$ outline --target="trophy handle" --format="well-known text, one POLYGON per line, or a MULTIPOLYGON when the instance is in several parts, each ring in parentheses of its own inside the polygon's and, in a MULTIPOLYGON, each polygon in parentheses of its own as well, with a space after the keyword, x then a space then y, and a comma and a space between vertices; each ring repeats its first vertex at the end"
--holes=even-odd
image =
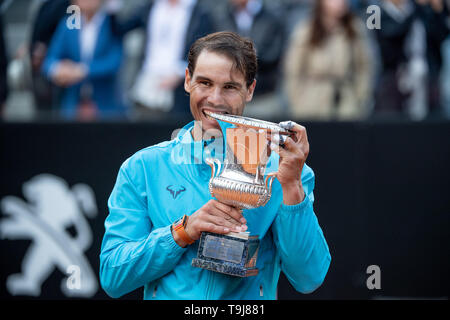
POLYGON ((271 190, 273 181, 277 176, 277 173, 278 172, 268 173, 265 179, 265 185, 269 193, 270 194, 271 194, 271 190))
POLYGON ((212 172, 211 174, 211 178, 214 178, 216 175, 216 171, 218 175, 219 172, 220 174, 221 165, 220 161, 217 159, 210 158, 206 158, 205 161, 211 168, 212 172), (217 171, 215 164, 217 164, 218 168, 217 171))

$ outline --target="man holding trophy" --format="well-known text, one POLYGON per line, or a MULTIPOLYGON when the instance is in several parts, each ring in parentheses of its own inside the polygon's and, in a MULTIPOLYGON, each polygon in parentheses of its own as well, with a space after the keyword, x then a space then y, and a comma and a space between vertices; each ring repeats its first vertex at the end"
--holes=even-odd
POLYGON ((296 291, 310 293, 322 284, 329 267, 331 258, 327 244, 313 209, 314 172, 305 163, 310 148, 305 128, 291 121, 278 124, 242 117, 245 104, 251 101, 256 84, 257 57, 252 42, 232 32, 218 32, 199 39, 191 46, 185 78, 185 89, 190 97, 190 109, 195 120, 184 127, 174 139, 143 149, 125 161, 120 169, 116 183, 108 202, 110 212, 105 222, 105 232, 100 257, 100 278, 103 289, 112 297, 119 297, 140 287, 144 286, 144 299, 275 299, 279 275, 282 270, 296 291))

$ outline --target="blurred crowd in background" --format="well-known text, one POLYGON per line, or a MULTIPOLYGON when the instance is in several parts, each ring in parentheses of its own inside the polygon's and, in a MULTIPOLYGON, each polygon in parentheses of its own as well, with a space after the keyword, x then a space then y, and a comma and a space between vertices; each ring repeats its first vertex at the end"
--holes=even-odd
POLYGON ((153 0, 0 0, 0 116, 5 121, 63 120, 76 121, 103 121, 114 120, 137 121, 156 121, 167 116, 190 116, 189 101, 183 85, 189 47, 198 38, 214 31, 230 30, 252 39, 256 45, 259 68, 254 99, 245 109, 245 115, 265 119, 282 117, 310 121, 355 121, 374 118, 423 120, 433 118, 450 119, 450 0, 153 0), (77 20, 77 7, 82 13, 77 20))

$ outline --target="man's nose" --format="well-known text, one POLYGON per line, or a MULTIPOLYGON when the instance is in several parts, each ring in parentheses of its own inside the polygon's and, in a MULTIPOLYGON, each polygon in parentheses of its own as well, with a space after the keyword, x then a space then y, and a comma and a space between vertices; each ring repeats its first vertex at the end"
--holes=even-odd
POLYGON ((210 91, 208 97, 208 103, 212 104, 213 105, 219 105, 223 104, 224 100, 222 95, 221 88, 219 87, 212 87, 210 91))

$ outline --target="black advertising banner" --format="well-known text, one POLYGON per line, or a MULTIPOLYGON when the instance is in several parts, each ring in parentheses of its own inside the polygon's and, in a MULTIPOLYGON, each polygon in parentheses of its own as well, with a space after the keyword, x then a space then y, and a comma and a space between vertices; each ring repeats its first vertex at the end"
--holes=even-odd
MULTIPOLYGON (((281 275, 278 291, 278 299, 333 299, 448 298, 450 187, 450 124, 446 122, 423 123, 306 123, 311 148, 308 163, 316 175, 314 208, 330 248, 332 259, 329 271, 322 286, 309 295, 296 293, 285 277, 281 275)), ((103 223, 108 213, 107 202, 120 166, 127 158, 140 149, 171 138, 173 132, 185 123, 112 123, 90 124, 62 123, 0 123, 1 172, 0 200, 0 299, 110 299, 99 286, 99 253, 104 230, 103 223)), ((120 299, 142 299, 142 289, 137 289, 120 299)))
MULTIPOLYGON (((0 228, 1 233, 0 248, 1 256, 0 297, 30 297, 54 299, 72 298, 109 298, 100 287, 98 274, 100 248, 104 230, 103 223, 108 213, 107 202, 121 164, 136 151, 160 141, 170 139, 171 128, 167 126, 146 125, 108 124, 99 125, 55 124, 40 125, 36 124, 9 124, 2 127, 2 176, 0 208, 2 212, 0 228)), ((142 299, 142 289, 128 296, 137 299, 142 299)))

